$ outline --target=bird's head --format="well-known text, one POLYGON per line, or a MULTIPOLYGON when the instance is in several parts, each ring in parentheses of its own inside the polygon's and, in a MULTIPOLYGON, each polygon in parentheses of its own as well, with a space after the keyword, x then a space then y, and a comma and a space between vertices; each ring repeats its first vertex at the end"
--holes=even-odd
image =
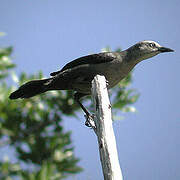
POLYGON ((169 52, 173 52, 174 50, 162 46, 156 42, 154 41, 146 40, 144 41, 138 42, 138 43, 131 47, 130 46, 130 51, 132 55, 132 56, 137 57, 135 58, 139 61, 143 61, 142 60, 150 58, 160 53, 169 52))

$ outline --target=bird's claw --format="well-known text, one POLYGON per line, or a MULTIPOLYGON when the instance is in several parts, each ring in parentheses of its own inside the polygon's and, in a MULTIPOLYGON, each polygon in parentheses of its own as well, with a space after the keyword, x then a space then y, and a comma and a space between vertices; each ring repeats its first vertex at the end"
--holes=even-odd
POLYGON ((107 79, 106 81, 106 85, 108 88, 109 84, 109 81, 107 79))
POLYGON ((84 115, 86 119, 85 124, 88 128, 89 127, 94 128, 95 126, 94 120, 95 114, 87 114, 89 115, 84 115))
POLYGON ((89 127, 90 129, 91 126, 88 120, 85 121, 85 126, 89 127))

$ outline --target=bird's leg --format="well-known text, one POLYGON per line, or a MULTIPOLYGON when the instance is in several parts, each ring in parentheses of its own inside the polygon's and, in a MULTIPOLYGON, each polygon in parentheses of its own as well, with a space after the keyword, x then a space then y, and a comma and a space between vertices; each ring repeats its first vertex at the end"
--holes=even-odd
POLYGON ((86 119, 85 125, 89 127, 91 127, 91 125, 90 121, 92 121, 94 117, 94 115, 89 112, 83 105, 80 101, 80 97, 81 99, 82 97, 87 95, 88 94, 84 94, 76 92, 74 95, 74 97, 75 101, 79 104, 83 111, 84 111, 86 119))

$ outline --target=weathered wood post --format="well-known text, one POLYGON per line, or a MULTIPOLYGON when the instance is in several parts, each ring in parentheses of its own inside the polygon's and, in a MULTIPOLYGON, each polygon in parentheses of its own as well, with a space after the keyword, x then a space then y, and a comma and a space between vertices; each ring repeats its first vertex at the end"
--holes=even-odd
POLYGON ((93 128, 97 136, 98 140, 100 156, 101 163, 105 180, 123 180, 123 178, 119 163, 117 150, 115 137, 114 134, 112 123, 111 109, 111 105, 109 99, 108 93, 106 85, 106 80, 104 76, 96 75, 92 82, 92 96, 96 113, 95 112, 94 122, 94 126, 92 123, 92 128, 93 128))

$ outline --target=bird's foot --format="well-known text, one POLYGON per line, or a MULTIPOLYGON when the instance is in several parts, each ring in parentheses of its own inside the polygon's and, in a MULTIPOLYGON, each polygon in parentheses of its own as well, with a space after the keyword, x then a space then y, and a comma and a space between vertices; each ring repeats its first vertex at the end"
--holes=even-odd
POLYGON ((109 84, 109 81, 107 79, 106 81, 106 85, 108 88, 109 84))
POLYGON ((94 129, 95 128, 96 128, 94 120, 95 116, 95 114, 88 114, 84 115, 86 119, 85 124, 87 127, 90 127, 94 129))

